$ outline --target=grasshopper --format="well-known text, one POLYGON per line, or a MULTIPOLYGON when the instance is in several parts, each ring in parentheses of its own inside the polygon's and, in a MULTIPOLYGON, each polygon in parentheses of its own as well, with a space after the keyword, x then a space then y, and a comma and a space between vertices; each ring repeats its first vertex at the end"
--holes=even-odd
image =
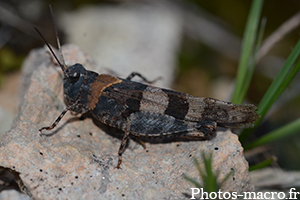
POLYGON ((147 83, 152 83, 145 78, 141 74, 133 72, 125 79, 120 78, 109 74, 100 74, 85 69, 84 66, 78 63, 68 67, 65 65, 56 27, 52 8, 50 7, 51 15, 53 20, 56 37, 61 59, 63 63, 61 63, 48 43, 41 33, 35 28, 48 47, 51 53, 61 68, 64 75, 63 82, 64 96, 64 100, 67 106, 62 112, 52 125, 38 129, 42 135, 42 130, 50 130, 54 128, 64 116, 67 111, 71 111, 80 114, 84 114, 90 112, 94 118, 109 126, 117 128, 125 132, 118 153, 118 161, 117 168, 120 168, 122 161, 122 155, 129 137, 131 135, 138 137, 173 137, 186 138, 192 140, 205 139, 216 131, 217 126, 221 126, 231 128, 251 128, 256 121, 260 116, 256 113, 257 107, 251 104, 239 105, 211 98, 197 97, 188 94, 132 81, 132 77, 139 76, 147 83))

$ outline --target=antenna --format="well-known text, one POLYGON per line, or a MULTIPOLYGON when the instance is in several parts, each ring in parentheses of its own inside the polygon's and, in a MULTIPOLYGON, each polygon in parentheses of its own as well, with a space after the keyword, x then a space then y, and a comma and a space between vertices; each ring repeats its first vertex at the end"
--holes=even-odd
POLYGON ((53 11, 51 5, 49 4, 50 9, 53 22, 56 35, 57 42, 61 58, 63 62, 63 64, 61 64, 61 63, 55 54, 53 50, 45 38, 39 30, 35 27, 34 28, 41 37, 47 46, 53 56, 54 57, 61 68, 64 74, 65 75, 66 75, 65 71, 67 68, 65 64, 61 48, 60 43, 58 36, 58 32, 57 31, 55 22, 54 17, 53 11))
POLYGON ((57 57, 49 44, 39 30, 35 27, 34 28, 37 32, 42 38, 45 43, 49 49, 51 53, 54 57, 60 66, 63 72, 65 72, 65 68, 61 63, 57 57))
POLYGON ((51 4, 49 4, 49 6, 50 10, 53 23, 55 31, 57 43, 60 54, 63 64, 64 69, 66 69, 67 68, 64 60, 61 47, 58 34, 57 28, 56 24, 53 10, 51 4))

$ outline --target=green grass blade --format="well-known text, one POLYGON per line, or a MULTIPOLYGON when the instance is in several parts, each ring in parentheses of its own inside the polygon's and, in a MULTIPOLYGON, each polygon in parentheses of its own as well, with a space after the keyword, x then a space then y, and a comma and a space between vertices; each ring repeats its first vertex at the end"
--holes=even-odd
POLYGON ((258 106, 258 113, 262 116, 260 120, 258 121, 260 122, 272 104, 274 99, 274 97, 278 97, 279 95, 278 91, 282 92, 285 88, 282 89, 281 87, 285 81, 287 78, 288 80, 288 75, 292 68, 296 60, 299 56, 300 52, 300 39, 288 58, 284 65, 277 76, 276 77, 262 99, 258 106))
POLYGON ((200 183, 193 179, 185 175, 183 175, 183 178, 190 182, 191 183, 195 185, 195 187, 199 188, 203 188, 203 187, 200 183))
POLYGON ((202 170, 198 160, 195 158, 194 159, 194 163, 199 173, 199 176, 202 177, 206 174, 202 171, 202 170))
POLYGON ((300 133, 300 118, 298 119, 293 121, 273 131, 272 131, 265 135, 259 138, 253 142, 249 144, 244 146, 244 149, 247 150, 264 144, 272 142, 276 140, 283 139, 281 138, 289 136, 293 134, 300 133))
POLYGON ((242 89, 244 86, 244 81, 248 71, 249 62, 252 53, 258 27, 259 20, 262 8, 263 2, 263 0, 254 0, 252 3, 247 21, 246 27, 244 32, 241 57, 238 68, 236 84, 236 87, 232 98, 232 102, 235 103, 240 104, 243 102, 239 102, 239 97, 241 94, 242 89))
POLYGON ((262 162, 255 165, 249 167, 249 171, 253 171, 259 169, 261 169, 270 165, 274 162, 275 158, 273 157, 270 158, 262 162))
POLYGON ((212 162, 212 153, 211 153, 207 155, 203 152, 202 153, 202 157, 204 162, 205 168, 205 170, 206 174, 202 176, 204 183, 204 190, 208 192, 214 192, 218 191, 219 187, 218 188, 217 177, 218 176, 213 173, 212 162))
POLYGON ((276 100, 288 86, 290 83, 294 78, 297 74, 300 68, 300 60, 299 60, 294 67, 288 76, 281 85, 274 95, 274 96, 271 101, 271 102, 275 102, 276 100))
POLYGON ((238 102, 243 102, 248 91, 249 87, 253 74, 255 68, 257 61, 256 63, 257 53, 258 53, 261 46, 262 41, 265 28, 266 24, 266 18, 263 18, 261 22, 261 25, 259 30, 257 42, 255 46, 255 48, 254 55, 252 60, 251 65, 247 73, 247 76, 245 77, 244 86, 242 89, 240 96, 239 94, 238 102))
POLYGON ((225 183, 229 178, 235 174, 235 171, 230 171, 224 178, 221 183, 220 185, 226 184, 225 183))
POLYGON ((202 170, 198 161, 195 157, 194 162, 202 180, 203 180, 203 185, 202 185, 198 182, 192 178, 188 177, 189 176, 183 175, 183 176, 186 180, 193 184, 198 188, 203 188, 204 191, 209 193, 214 192, 218 192, 221 187, 230 177, 230 176, 234 174, 234 171, 230 171, 220 183, 217 181, 221 171, 217 170, 214 174, 213 169, 213 155, 212 153, 206 154, 202 151, 202 159, 204 163, 204 169, 202 170))
MULTIPOLYGON (((295 60, 299 57, 300 53, 300 39, 288 58, 284 65, 268 89, 258 106, 258 111, 257 111, 261 116, 261 118, 256 122, 255 127, 259 124, 266 114, 272 105, 293 79, 299 70, 300 68, 300 61, 297 62, 295 66, 294 67, 295 60)), ((240 141, 244 143, 251 133, 253 129, 247 129, 242 132, 239 137, 240 141)))

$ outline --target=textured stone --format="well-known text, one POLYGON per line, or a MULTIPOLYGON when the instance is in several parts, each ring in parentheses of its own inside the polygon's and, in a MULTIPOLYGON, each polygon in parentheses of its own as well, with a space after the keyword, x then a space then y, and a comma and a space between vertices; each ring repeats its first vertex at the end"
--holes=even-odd
MULTIPOLYGON (((201 141, 175 141, 162 142, 155 140, 146 143, 146 150, 139 144, 131 140, 123 155, 122 169, 116 169, 117 161, 117 154, 122 136, 122 132, 99 123, 88 117, 82 120, 68 113, 54 130, 49 132, 49 136, 40 137, 38 129, 51 124, 65 107, 62 92, 62 73, 59 67, 53 65, 45 49, 33 50, 25 62, 23 68, 22 93, 23 97, 20 106, 19 113, 13 124, 12 129, 3 136, 0 145, 0 166, 15 173, 22 190, 35 199, 165 199, 186 199, 183 193, 191 194, 190 188, 195 186, 183 179, 182 174, 185 174, 202 182, 193 162, 193 158, 201 159, 201 152, 213 152, 213 163, 214 169, 220 169, 220 179, 234 169, 234 175, 222 186, 222 191, 234 191, 238 193, 254 190, 248 174, 248 165, 243 156, 243 150, 236 136, 229 131, 217 132, 211 140, 201 141)), ((95 64, 91 57, 83 53, 76 45, 67 45, 62 47, 67 65, 80 62, 88 69, 103 73, 103 69, 95 64)))
POLYGON ((260 190, 268 188, 275 188, 279 190, 281 188, 292 188, 290 187, 299 188, 300 186, 300 172, 298 171, 285 171, 279 168, 275 168, 267 167, 262 169, 256 170, 250 172, 250 176, 256 188, 256 190, 260 190))
POLYGON ((0 194, 0 199, 3 200, 29 200, 32 199, 28 196, 24 194, 17 192, 19 191, 13 190, 4 190, 6 191, 2 191, 0 194))

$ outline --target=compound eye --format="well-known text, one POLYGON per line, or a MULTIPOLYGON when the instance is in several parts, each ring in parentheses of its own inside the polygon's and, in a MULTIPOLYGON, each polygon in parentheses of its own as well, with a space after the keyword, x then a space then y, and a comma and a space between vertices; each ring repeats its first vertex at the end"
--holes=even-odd
POLYGON ((69 74, 69 79, 71 83, 74 83, 78 81, 80 76, 80 72, 76 71, 73 71, 73 72, 69 74))

